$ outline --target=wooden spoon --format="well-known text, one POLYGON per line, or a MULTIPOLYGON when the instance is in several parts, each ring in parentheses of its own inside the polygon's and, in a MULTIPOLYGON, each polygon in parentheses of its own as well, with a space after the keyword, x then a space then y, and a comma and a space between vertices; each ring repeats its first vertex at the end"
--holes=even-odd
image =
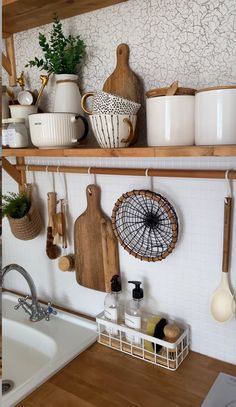
POLYGON ((178 81, 174 81, 167 90, 166 95, 167 96, 171 96, 175 94, 178 88, 178 81))
POLYGON ((229 259, 230 239, 231 233, 231 218, 232 198, 226 196, 224 204, 224 225, 223 250, 222 271, 222 275, 221 282, 219 286, 215 291, 212 296, 210 306, 211 313, 214 319, 220 322, 225 322, 231 319, 235 312, 235 302, 229 286, 229 277, 228 277, 229 259))

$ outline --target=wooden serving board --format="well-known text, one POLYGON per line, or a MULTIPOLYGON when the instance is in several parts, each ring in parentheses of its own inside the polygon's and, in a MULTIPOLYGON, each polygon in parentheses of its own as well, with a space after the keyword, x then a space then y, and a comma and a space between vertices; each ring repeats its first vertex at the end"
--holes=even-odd
POLYGON ((117 64, 115 69, 105 82, 103 87, 103 91, 134 101, 141 104, 142 97, 141 86, 140 81, 136 74, 130 69, 129 64, 129 48, 127 44, 120 44, 117 48, 117 64))
POLYGON ((113 233, 110 218, 103 213, 100 204, 100 190, 98 186, 94 185, 90 185, 86 187, 87 201, 87 207, 84 213, 79 216, 75 222, 74 231, 75 261, 76 280, 81 285, 85 287, 101 291, 110 292, 111 283, 110 283, 112 276, 119 273, 118 243, 116 238, 113 233))

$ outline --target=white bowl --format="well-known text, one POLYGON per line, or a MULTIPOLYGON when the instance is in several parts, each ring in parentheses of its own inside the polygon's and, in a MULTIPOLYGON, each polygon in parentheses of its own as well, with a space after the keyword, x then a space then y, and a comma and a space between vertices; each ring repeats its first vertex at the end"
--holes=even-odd
POLYGON ((88 130, 88 125, 87 121, 83 116, 72 113, 40 113, 38 114, 33 114, 29 116, 29 120, 30 132, 32 142, 36 147, 43 148, 59 148, 70 147, 74 145, 79 141, 83 139, 87 136, 88 130))

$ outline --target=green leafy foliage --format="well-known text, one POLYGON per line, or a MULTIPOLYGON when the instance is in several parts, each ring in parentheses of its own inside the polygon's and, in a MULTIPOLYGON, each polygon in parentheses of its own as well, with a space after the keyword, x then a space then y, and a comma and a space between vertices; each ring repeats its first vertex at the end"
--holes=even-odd
POLYGON ((7 216, 18 219, 21 218, 27 214, 29 210, 31 205, 31 201, 25 193, 20 193, 18 194, 13 192, 10 192, 6 195, 2 195, 2 217, 7 216))
POLYGON ((50 33, 50 39, 48 42, 45 35, 39 32, 39 44, 45 57, 40 59, 36 57, 32 60, 31 59, 25 67, 37 67, 41 70, 44 70, 48 72, 48 74, 54 73, 55 74, 77 74, 77 66, 85 54, 86 45, 83 40, 79 36, 73 37, 70 35, 66 38, 62 29, 62 25, 57 16, 55 16, 53 20, 53 27, 50 33))

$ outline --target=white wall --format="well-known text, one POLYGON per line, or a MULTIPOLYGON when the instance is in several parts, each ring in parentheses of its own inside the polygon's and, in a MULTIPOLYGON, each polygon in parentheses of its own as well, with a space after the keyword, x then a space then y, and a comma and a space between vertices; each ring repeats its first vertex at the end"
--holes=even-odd
MULTIPOLYGON (((235 80, 236 53, 235 44, 236 36, 234 24, 236 13, 236 4, 231 1, 193 1, 131 0, 126 3, 66 20, 64 24, 66 30, 69 26, 75 33, 80 33, 88 45, 88 57, 81 73, 81 89, 86 91, 101 88, 104 81, 114 68, 115 48, 120 42, 128 42, 131 52, 131 67, 143 78, 145 90, 166 85, 178 78, 183 86, 198 87, 219 84, 232 84, 235 80)), ((191 326, 192 349, 236 364, 236 319, 224 324, 216 323, 209 314, 209 298, 219 283, 221 274, 223 214, 223 199, 226 193, 225 181, 160 178, 154 178, 154 189, 168 198, 177 210, 180 226, 180 237, 175 250, 166 260, 152 264, 140 261, 131 256, 120 247, 120 265, 124 290, 129 290, 127 282, 129 278, 142 280, 149 309, 156 313, 160 310, 181 318, 191 326)), ((31 273, 38 289, 39 296, 43 299, 51 298, 54 303, 94 316, 103 309, 104 294, 81 287, 76 282, 74 273, 63 273, 58 270, 57 261, 49 261, 45 253, 45 228, 38 238, 27 243, 15 239, 10 232, 8 222, 3 220, 3 265, 14 262, 19 263, 31 273)), ((231 169, 236 167, 236 158, 203 158, 131 159, 108 158, 86 159, 26 159, 27 162, 61 165, 68 165, 138 167, 231 169)), ((102 187, 102 208, 109 215, 117 198, 123 193, 136 188, 150 188, 149 180, 144 177, 125 177, 97 176, 97 183, 102 187)), ((66 175, 69 198, 69 232, 73 251, 73 223, 86 207, 85 188, 92 180, 86 175, 66 175)), ((38 28, 15 35, 16 58, 19 74, 29 58, 39 54, 37 36, 38 28)), ((50 179, 43 173, 30 174, 28 178, 36 183, 40 207, 46 223, 46 209, 47 193, 51 188, 50 179)), ((230 273, 232 284, 236 290, 236 215, 233 219, 232 251, 230 273)), ((6 279, 6 287, 27 292, 27 288, 20 276, 13 272, 6 279)), ((3 172, 3 191, 16 191, 18 186, 3 172)), ((32 88, 39 87, 39 71, 29 70, 27 76, 32 88)), ((53 98, 52 84, 44 96, 44 107, 50 110, 53 98)), ((59 177, 55 177, 57 191, 61 195, 62 189, 59 177)), ((46 26, 47 33, 50 27, 46 26)))

